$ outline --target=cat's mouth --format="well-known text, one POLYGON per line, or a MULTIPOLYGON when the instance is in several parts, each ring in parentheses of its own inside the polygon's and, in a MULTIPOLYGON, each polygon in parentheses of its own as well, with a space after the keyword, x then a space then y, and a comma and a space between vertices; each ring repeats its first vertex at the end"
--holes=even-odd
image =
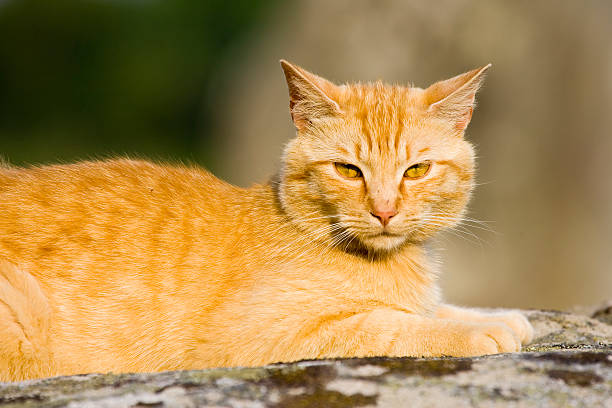
POLYGON ((398 248, 400 246, 406 241, 406 236, 403 234, 399 234, 383 230, 377 233, 361 236, 360 241, 368 248, 377 252, 382 251, 382 252, 391 251, 398 248))
POLYGON ((384 230, 376 234, 370 235, 370 238, 383 237, 403 237, 403 235, 401 234, 394 233, 384 230))

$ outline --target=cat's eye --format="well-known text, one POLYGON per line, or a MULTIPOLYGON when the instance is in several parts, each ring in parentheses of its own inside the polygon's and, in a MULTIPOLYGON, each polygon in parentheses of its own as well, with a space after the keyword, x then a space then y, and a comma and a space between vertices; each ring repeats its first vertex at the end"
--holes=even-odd
POLYGON ((427 174, 431 166, 431 162, 424 162, 418 163, 409 167, 404 173, 404 178, 414 179, 423 177, 427 174))
POLYGON ((362 176, 362 171, 357 167, 353 165, 344 163, 335 162, 334 165, 338 173, 343 176, 347 178, 353 178, 351 179, 363 177, 362 176))

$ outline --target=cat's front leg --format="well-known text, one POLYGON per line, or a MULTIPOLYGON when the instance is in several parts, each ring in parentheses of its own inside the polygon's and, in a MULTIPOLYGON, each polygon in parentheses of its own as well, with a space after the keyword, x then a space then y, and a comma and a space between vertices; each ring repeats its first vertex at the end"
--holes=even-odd
POLYGON ((384 308, 364 313, 359 313, 347 318, 321 326, 316 332, 309 329, 310 337, 301 340, 302 346, 297 355, 276 357, 273 361, 288 361, 309 358, 382 356, 398 356, 434 357, 443 356, 466 357, 520 351, 521 345, 520 340, 509 326, 501 322, 479 322, 429 317, 384 308), (320 350, 317 355, 310 355, 304 350, 316 350, 320 350))
POLYGON ((436 312, 436 318, 487 323, 485 322, 496 323, 503 323, 510 327, 521 341, 522 345, 530 343, 533 339, 534 333, 532 326, 523 314, 514 311, 492 312, 483 312, 472 309, 458 307, 444 304, 439 306, 436 312))

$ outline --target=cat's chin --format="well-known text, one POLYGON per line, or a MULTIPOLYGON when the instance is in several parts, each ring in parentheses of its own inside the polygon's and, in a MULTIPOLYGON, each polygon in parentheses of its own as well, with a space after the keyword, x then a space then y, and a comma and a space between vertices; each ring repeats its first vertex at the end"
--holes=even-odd
POLYGON ((376 252, 380 252, 385 253, 393 251, 397 249, 407 242, 407 237, 403 235, 389 234, 380 234, 376 235, 372 235, 359 237, 362 244, 369 249, 376 252))

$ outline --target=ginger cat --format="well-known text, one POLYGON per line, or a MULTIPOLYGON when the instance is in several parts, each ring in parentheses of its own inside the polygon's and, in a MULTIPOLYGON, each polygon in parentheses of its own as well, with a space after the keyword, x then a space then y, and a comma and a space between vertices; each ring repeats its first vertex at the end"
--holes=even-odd
POLYGON ((385 85, 381 83, 336 85, 285 61, 280 61, 289 87, 290 110, 298 134, 286 147, 280 176, 270 183, 243 189, 227 184, 200 168, 163 165, 125 159, 27 168, 0 167, 0 381, 94 372, 131 372, 260 365, 314 358, 366 356, 470 356, 517 351, 532 338, 532 327, 519 312, 488 314, 441 304, 434 267, 423 244, 438 231, 458 224, 473 186, 474 149, 463 137, 486 66, 435 84, 426 89, 385 85))

